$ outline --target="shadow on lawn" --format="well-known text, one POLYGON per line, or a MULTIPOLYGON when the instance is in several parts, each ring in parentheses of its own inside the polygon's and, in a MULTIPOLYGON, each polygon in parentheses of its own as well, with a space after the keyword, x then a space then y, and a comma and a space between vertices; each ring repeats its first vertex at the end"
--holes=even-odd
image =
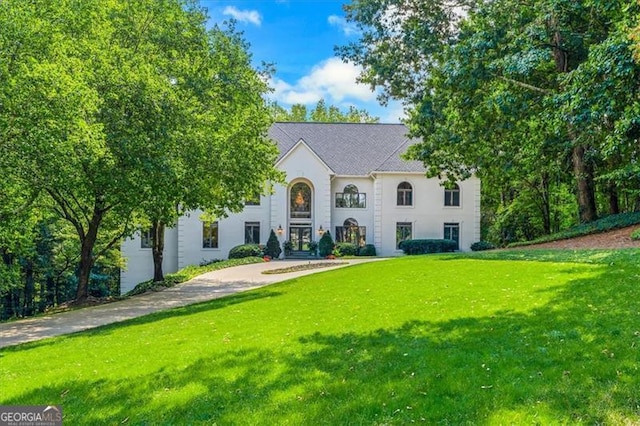
MULTIPOLYGON (((574 280, 559 290, 549 303, 526 313, 502 312, 491 317, 465 318, 441 322, 409 321, 399 327, 361 334, 353 332, 336 335, 318 333, 298 338, 302 348, 230 351, 217 358, 195 359, 184 368, 165 370, 128 380, 70 380, 62 386, 43 385, 43 389, 5 404, 41 401, 43 394, 52 396, 46 403, 62 404, 69 421, 76 423, 171 423, 179 420, 184 423, 257 424, 405 424, 415 421, 429 424, 498 423, 560 423, 611 424, 640 422, 640 372, 638 367, 640 340, 640 317, 638 281, 640 270, 637 266, 622 272, 609 266, 596 278, 574 280), (92 412, 77 412, 78 407, 95 407, 92 412)), ((215 308, 220 301, 201 305, 203 310, 215 308)))
POLYGON ((281 292, 274 291, 267 289, 256 289, 258 290, 249 291, 226 296, 221 298, 170 309, 149 314, 139 317, 68 334, 53 338, 35 341, 15 346, 11 346, 0 348, 0 358, 3 352, 18 352, 30 350, 35 348, 57 344, 64 340, 78 338, 84 338, 95 335, 107 335, 113 330, 124 326, 141 325, 158 321, 168 318, 193 315, 203 312, 220 309, 234 305, 262 299, 280 296, 281 292))

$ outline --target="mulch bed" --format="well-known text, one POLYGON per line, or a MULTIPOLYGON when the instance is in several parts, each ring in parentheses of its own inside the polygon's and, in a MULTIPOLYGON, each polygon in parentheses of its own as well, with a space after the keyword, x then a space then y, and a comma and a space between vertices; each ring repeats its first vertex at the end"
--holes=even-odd
POLYGON ((628 227, 602 233, 588 235, 565 240, 537 244, 533 245, 518 247, 518 249, 607 249, 630 248, 640 248, 640 240, 636 241, 632 240, 630 236, 632 232, 640 226, 636 225, 628 227))

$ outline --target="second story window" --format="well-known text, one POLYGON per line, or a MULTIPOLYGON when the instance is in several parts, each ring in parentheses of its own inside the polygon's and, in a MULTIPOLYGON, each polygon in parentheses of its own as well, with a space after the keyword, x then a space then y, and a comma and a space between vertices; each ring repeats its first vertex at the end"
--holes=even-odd
POLYGON ((444 206, 460 206, 460 187, 456 184, 451 184, 446 186, 444 192, 444 206))
POLYGON ((255 193, 251 198, 246 199, 245 204, 247 206, 260 206, 261 201, 261 197, 259 193, 255 193))
POLYGON ((343 190, 343 192, 336 193, 335 204, 335 208, 366 208, 366 193, 360 193, 355 185, 349 183, 343 190))
POLYGON ((411 184, 407 182, 403 182, 398 185, 397 190, 397 206, 413 206, 413 199, 412 195, 413 191, 411 184))

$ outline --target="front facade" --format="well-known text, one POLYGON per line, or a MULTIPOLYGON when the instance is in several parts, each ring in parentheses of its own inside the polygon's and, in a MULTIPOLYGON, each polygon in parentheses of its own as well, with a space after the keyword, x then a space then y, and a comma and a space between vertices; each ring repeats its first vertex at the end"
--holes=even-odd
MULTIPOLYGON (((471 244, 480 240, 480 181, 475 176, 446 189, 438 179, 426 179, 422 163, 402 160, 400 156, 415 141, 406 138, 407 128, 400 124, 293 123, 275 123, 270 130, 270 135, 281 151, 276 166, 286 173, 286 184, 275 186, 272 194, 247 203, 243 212, 212 222, 201 220, 202 212, 194 211, 180 218, 176 227, 167 230, 165 238, 164 271, 169 272, 208 260, 227 258, 230 248, 245 243, 266 244, 271 230, 275 230, 281 243, 290 240, 294 251, 306 251, 310 241, 318 241, 322 232, 330 231, 334 241, 352 242, 358 245, 373 244, 379 256, 396 256, 402 254, 397 245, 402 239, 445 238, 456 240, 460 250, 468 250, 471 244)), ((139 283, 153 277, 153 265, 149 239, 138 235, 122 243, 122 254, 127 260, 127 267, 121 271, 121 290, 124 294, 139 283)))

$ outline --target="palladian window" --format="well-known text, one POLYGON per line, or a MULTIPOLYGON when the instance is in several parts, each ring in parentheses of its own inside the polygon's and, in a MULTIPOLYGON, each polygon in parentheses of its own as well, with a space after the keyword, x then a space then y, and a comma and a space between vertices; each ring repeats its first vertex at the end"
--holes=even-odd
POLYGON ((366 193, 360 193, 356 185, 350 184, 344 187, 343 192, 336 193, 335 204, 335 208, 366 208, 366 193))
POLYGON ((343 226, 337 226, 335 230, 335 242, 349 242, 354 244, 357 246, 364 246, 366 243, 366 227, 362 226, 359 226, 357 221, 353 218, 349 218, 344 221, 343 226))

